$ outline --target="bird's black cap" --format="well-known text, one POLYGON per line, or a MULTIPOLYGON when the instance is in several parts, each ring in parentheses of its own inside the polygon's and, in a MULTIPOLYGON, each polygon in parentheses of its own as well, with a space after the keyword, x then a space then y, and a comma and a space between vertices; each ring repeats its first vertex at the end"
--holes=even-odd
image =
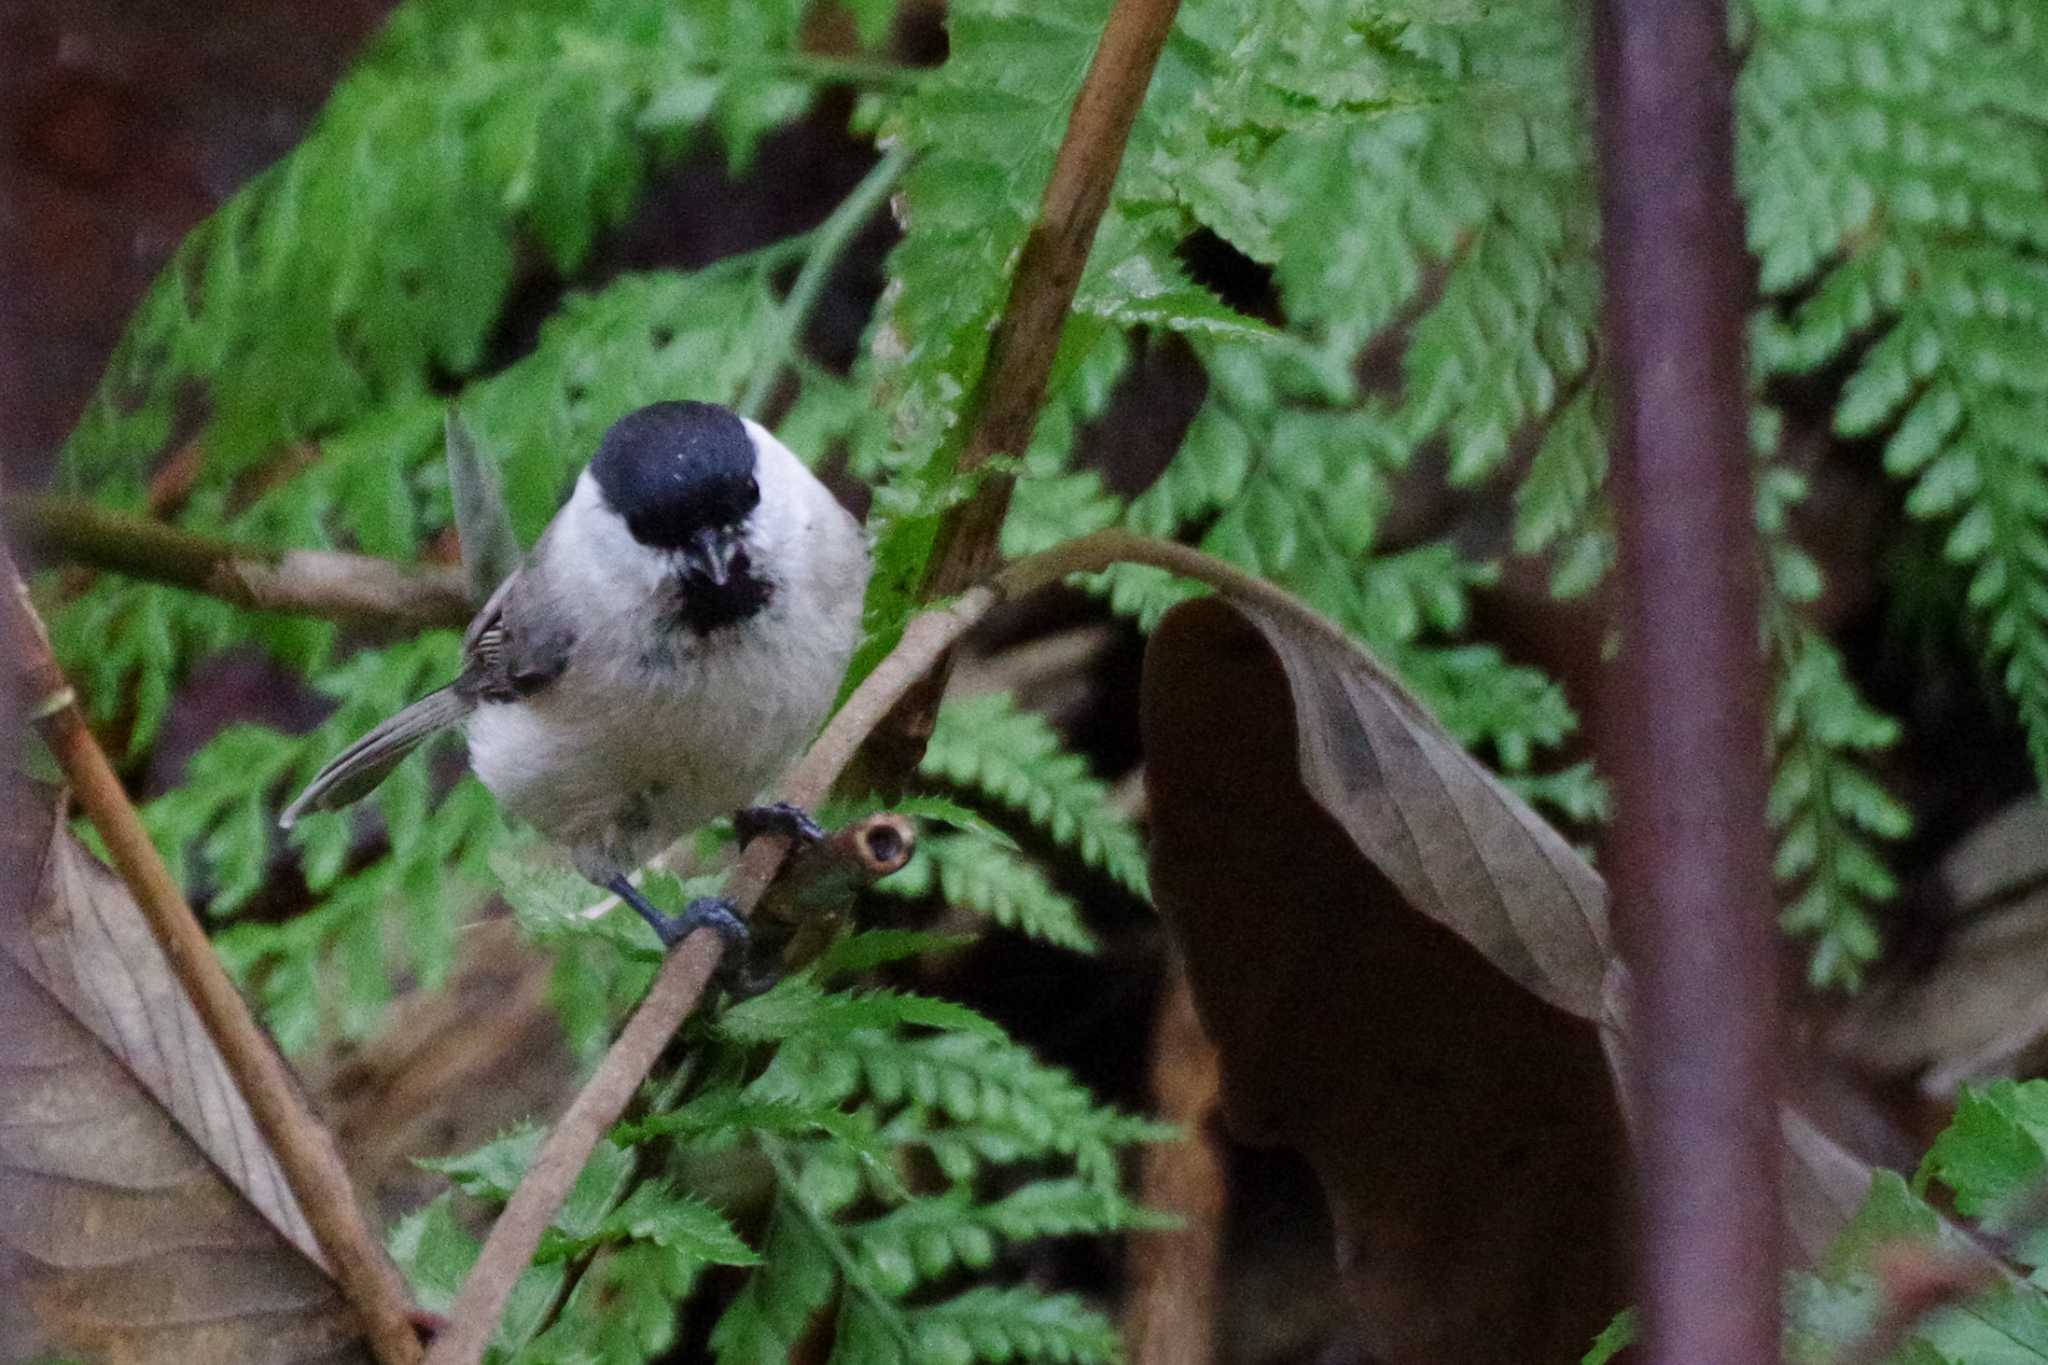
POLYGON ((705 529, 732 527, 742 523, 759 502, 754 447, 739 417, 723 406, 693 401, 666 401, 643 407, 618 420, 604 435, 590 469, 605 499, 641 543, 665 549, 682 549, 705 529))

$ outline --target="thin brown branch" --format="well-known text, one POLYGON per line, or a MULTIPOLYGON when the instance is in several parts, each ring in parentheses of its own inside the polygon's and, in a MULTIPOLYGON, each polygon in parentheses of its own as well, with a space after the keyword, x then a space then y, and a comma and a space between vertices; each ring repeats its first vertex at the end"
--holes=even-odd
POLYGON ((110 763, 88 727, 49 648, 46 635, 10 557, 0 548, 0 583, 8 647, 25 680, 24 694, 37 701, 37 723, 82 808, 101 837, 278 1161, 332 1274, 382 1365, 410 1365, 421 1358, 419 1341, 407 1318, 408 1298, 401 1279, 363 1217, 332 1138, 307 1107, 295 1079, 243 1002, 144 828, 110 763))
MULTIPOLYGON (((971 473, 999 454, 1022 456, 1031 441, 1063 330, 1132 129, 1181 0, 1117 0, 1075 102, 1033 226, 1024 242, 981 378, 967 405, 956 469, 971 473)), ((1005 474, 991 474, 969 499, 947 512, 920 587, 921 601, 939 601, 980 580, 994 563, 1015 480, 1005 474)), ((892 790, 915 768, 929 737, 944 679, 942 669, 912 694, 877 735, 863 766, 866 781, 881 790, 892 790)))
POLYGON ((1185 967, 1172 962, 1157 1013, 1151 1073, 1153 1098, 1162 1118, 1183 1128, 1185 1141, 1148 1147, 1142 1158, 1142 1203, 1178 1216, 1180 1227, 1130 1238, 1127 1260, 1130 1289, 1123 1330, 1131 1365, 1206 1365, 1217 1357, 1216 1324, 1223 1232, 1227 1202, 1224 1163, 1214 1124, 1220 1102, 1221 1066, 1218 1050, 1200 1027, 1185 967))
POLYGON ((249 609, 300 613, 339 620, 385 624, 395 628, 462 627, 474 612, 461 571, 451 566, 408 566, 368 556, 317 550, 263 550, 193 534, 153 519, 106 508, 84 499, 12 493, 3 506, 7 527, 27 549, 48 560, 82 565, 205 593, 249 609))

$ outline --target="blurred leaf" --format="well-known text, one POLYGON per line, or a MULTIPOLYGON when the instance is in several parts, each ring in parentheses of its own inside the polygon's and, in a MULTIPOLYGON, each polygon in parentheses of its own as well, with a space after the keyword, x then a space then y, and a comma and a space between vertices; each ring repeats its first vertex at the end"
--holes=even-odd
MULTIPOLYGON (((421 1308, 444 1313, 451 1307, 479 1253, 480 1243, 454 1216, 452 1195, 445 1193, 399 1222, 390 1233, 389 1250, 404 1272, 421 1308)), ((541 1328, 561 1293, 565 1275, 561 1265, 534 1266, 522 1274, 510 1296, 494 1340, 499 1350, 517 1350, 541 1328)))
POLYGON ((65 830, 51 792, 14 782, 0 834, 0 882, 15 903, 0 909, 0 1225, 0 1356, 16 1361, 48 1349, 158 1365, 369 1361, 338 1290, 324 1271, 315 1241, 251 1115, 125 887, 65 830))
POLYGON ((1589 1350, 1581 1359, 1580 1365, 1608 1365, 1621 1351, 1637 1342, 1640 1328, 1636 1309, 1627 1309, 1619 1313, 1600 1333, 1589 1350))

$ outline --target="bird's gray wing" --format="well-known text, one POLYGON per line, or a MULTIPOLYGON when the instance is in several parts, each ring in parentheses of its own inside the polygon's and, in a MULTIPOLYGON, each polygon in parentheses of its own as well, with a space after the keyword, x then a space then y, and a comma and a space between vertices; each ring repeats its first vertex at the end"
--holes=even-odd
POLYGON ((501 584, 472 623, 464 641, 464 670, 451 687, 474 704, 481 702, 510 702, 530 697, 555 681, 566 670, 577 638, 573 621, 547 598, 539 577, 521 570, 501 584))
POLYGON ((533 695, 565 672, 575 640, 574 630, 565 615, 549 611, 535 577, 521 569, 505 579, 472 622, 464 638, 464 669, 453 682, 391 716, 327 764, 280 816, 280 825, 288 830, 305 811, 339 808, 360 799, 376 788, 412 750, 432 734, 462 721, 478 704, 513 701, 533 695))

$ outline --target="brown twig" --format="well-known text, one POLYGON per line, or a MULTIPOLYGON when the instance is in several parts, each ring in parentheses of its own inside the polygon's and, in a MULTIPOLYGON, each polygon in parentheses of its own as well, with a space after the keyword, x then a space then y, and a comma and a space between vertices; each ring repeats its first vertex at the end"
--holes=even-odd
POLYGON ((0 548, 0 592, 4 592, 7 646, 23 676, 25 694, 36 701, 36 722, 83 809, 105 844, 278 1161, 333 1276, 382 1365, 410 1365, 421 1358, 419 1342, 407 1319, 408 1299, 402 1282, 363 1217, 331 1137, 306 1106, 297 1084, 222 968, 212 946, 151 841, 103 750, 92 735, 63 676, 11 558, 0 548))
POLYGON ((1183 1128, 1186 1141, 1147 1147, 1142 1163, 1142 1203, 1179 1216, 1181 1227, 1131 1238, 1127 1260, 1130 1284, 1123 1336, 1132 1365, 1205 1365, 1217 1357, 1215 1325, 1226 1200, 1225 1168, 1212 1121, 1220 1102, 1220 1055, 1199 1024, 1185 967, 1172 962, 1157 1013, 1151 1086, 1161 1117, 1183 1128))
MULTIPOLYGON (((966 406, 956 470, 971 473, 999 454, 1022 455, 1030 444, 1064 326, 1136 119, 1181 0, 1117 0, 1075 101, 1033 226, 1024 242, 980 381, 966 406)), ((939 601, 982 579, 993 563, 1015 480, 1007 474, 990 474, 968 499, 946 513, 920 586, 921 601, 939 601)), ((876 736, 864 761, 865 778, 880 790, 891 790, 914 769, 926 746, 944 681, 942 669, 910 695, 876 736)))
POLYGON ((1611 835, 1616 933, 1636 985, 1630 1004, 1640 1046, 1632 1076, 1637 1133, 1645 1355, 1650 1362, 1775 1362, 1780 1358, 1779 1033, 1771 863, 1765 816, 1767 734, 1743 321, 1752 286, 1734 181, 1733 77, 1725 0, 1601 0, 1593 9, 1608 347, 1615 398, 1614 458, 1623 646, 1601 758, 1616 780, 1617 816, 1611 835))
POLYGON ((374 557, 315 550, 263 550, 189 533, 154 519, 108 509, 84 499, 12 493, 3 509, 8 529, 39 556, 111 571, 212 595, 249 609, 294 612, 339 620, 376 622, 398 627, 463 627, 474 612, 461 571, 451 567, 403 565, 374 557))

